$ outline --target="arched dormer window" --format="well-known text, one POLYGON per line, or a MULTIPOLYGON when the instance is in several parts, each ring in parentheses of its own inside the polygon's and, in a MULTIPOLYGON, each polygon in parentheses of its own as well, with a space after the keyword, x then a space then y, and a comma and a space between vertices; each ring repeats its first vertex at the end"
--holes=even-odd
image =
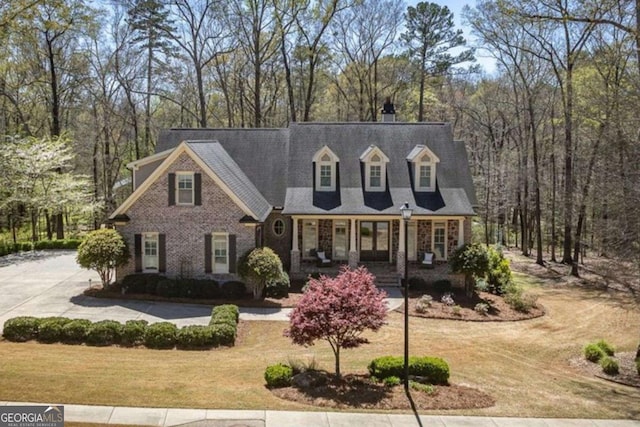
POLYGON ((337 166, 339 159, 325 144, 313 157, 313 161, 315 164, 315 191, 336 191, 337 166))
POLYGON ((361 155, 360 159, 364 164, 365 191, 374 192, 381 192, 386 190, 386 168, 389 158, 376 146, 372 145, 361 155))
POLYGON ((413 174, 414 190, 417 192, 428 192, 435 191, 436 185, 436 166, 440 159, 425 145, 417 145, 407 157, 407 160, 413 163, 413 174))

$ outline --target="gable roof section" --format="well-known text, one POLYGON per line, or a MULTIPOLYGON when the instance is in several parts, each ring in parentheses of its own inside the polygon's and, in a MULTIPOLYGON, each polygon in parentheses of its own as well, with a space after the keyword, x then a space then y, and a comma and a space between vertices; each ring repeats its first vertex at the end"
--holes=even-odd
POLYGON ((176 147, 173 151, 156 169, 147 180, 134 191, 110 217, 112 219, 119 215, 124 214, 145 191, 166 172, 170 165, 183 153, 189 155, 200 167, 245 213, 261 222, 265 220, 271 210, 271 206, 255 187, 232 158, 228 154, 220 144, 214 141, 207 141, 189 142, 185 141, 176 147))
MULTIPOLYGON (((182 141, 215 141, 221 144, 224 149, 269 203, 273 206, 284 206, 287 182, 288 166, 289 129, 269 129, 265 128, 253 129, 249 128, 237 129, 226 128, 214 129, 203 128, 193 129, 185 129, 176 128, 161 131, 156 148, 157 153, 177 147, 182 141)), ((307 172, 311 171, 311 163, 308 164, 307 172)))

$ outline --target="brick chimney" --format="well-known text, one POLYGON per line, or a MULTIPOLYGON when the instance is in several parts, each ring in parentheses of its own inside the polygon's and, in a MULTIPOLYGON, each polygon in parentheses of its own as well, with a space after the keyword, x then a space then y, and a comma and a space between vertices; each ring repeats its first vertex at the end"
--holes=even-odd
POLYGON ((390 97, 386 97, 383 107, 382 111, 382 122, 395 122, 395 109, 390 97))

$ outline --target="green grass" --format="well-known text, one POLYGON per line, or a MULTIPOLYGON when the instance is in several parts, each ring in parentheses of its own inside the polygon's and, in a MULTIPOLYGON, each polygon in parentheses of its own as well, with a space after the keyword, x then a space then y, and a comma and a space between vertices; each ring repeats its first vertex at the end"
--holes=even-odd
MULTIPOLYGON (((450 382, 476 387, 492 395, 497 401, 495 407, 444 413, 523 417, 636 418, 640 391, 585 375, 569 366, 568 359, 582 356, 582 347, 594 337, 608 336, 615 329, 617 347, 622 351, 629 351, 637 347, 637 326, 640 322, 638 306, 629 306, 626 296, 571 287, 538 286, 530 283, 548 314, 542 318, 510 323, 463 322, 411 317, 410 322, 410 354, 443 357, 451 367, 450 382)), ((269 365, 290 360, 315 361, 319 368, 333 371, 334 359, 329 345, 322 341, 309 349, 293 345, 282 334, 286 322, 241 322, 236 346, 208 351, 151 350, 142 348, 94 347, 51 344, 0 342, 0 400, 21 401, 59 401, 69 404, 202 408, 295 410, 322 410, 275 398, 264 386, 264 370, 269 365)), ((343 373, 355 372, 364 373, 369 362, 375 357, 402 354, 403 316, 393 311, 381 332, 366 334, 371 343, 360 348, 344 350, 341 356, 343 373)), ((517 281, 529 279, 517 275, 517 281)))

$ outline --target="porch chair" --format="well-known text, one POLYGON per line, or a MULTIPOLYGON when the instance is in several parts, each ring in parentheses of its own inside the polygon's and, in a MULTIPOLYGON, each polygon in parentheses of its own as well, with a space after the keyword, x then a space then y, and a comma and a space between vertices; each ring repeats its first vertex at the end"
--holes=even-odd
POLYGON ((424 254, 424 258, 421 263, 421 267, 430 269, 434 268, 435 260, 436 257, 434 253, 429 252, 425 252, 424 254))
POLYGON ((332 263, 331 259, 327 258, 325 252, 323 251, 316 251, 317 263, 318 267, 326 267, 331 266, 332 263))

